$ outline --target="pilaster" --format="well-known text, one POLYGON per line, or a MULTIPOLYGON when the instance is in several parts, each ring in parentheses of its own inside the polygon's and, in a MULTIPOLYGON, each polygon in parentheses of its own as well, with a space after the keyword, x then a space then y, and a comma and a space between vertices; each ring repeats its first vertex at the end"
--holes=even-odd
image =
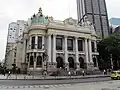
POLYGON ((79 69, 79 65, 78 54, 78 37, 75 37, 75 50, 76 62, 75 61, 76 65, 76 69, 79 69))
POLYGON ((56 60, 56 35, 53 35, 53 61, 55 64, 56 60))
POLYGON ((89 62, 88 56, 89 58, 88 53, 88 46, 87 39, 85 39, 85 55, 86 63, 90 63, 89 62))
POLYGON ((48 35, 48 41, 47 39, 48 45, 48 51, 47 49, 48 57, 48 62, 51 62, 51 35, 48 35))

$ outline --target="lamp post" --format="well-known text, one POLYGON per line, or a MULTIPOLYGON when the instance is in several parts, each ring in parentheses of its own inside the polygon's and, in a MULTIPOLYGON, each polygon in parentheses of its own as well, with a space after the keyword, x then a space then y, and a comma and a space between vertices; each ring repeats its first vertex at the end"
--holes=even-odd
POLYGON ((112 54, 110 54, 110 57, 111 67, 113 71, 113 65, 112 54))

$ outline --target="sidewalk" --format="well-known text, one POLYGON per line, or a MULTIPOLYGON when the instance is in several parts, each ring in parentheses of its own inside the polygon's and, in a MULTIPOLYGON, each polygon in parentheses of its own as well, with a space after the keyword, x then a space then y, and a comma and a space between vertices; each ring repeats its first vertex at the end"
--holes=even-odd
POLYGON ((24 75, 12 75, 7 79, 7 73, 6 76, 0 75, 0 80, 8 80, 8 79, 11 80, 34 80, 32 79, 37 80, 61 80, 65 79, 63 80, 68 79, 81 79, 94 78, 106 77, 110 77, 110 75, 92 75, 78 76, 70 76, 72 77, 68 76, 55 76, 57 77, 53 76, 48 76, 44 77, 40 75, 38 76, 34 76, 30 75, 32 76, 24 75))

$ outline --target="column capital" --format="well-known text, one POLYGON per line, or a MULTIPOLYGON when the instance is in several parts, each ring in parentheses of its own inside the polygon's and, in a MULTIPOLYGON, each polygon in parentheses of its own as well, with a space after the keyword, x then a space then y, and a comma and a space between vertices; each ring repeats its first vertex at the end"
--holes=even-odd
POLYGON ((75 35, 75 39, 78 39, 80 37, 76 36, 75 35))
POLYGON ((69 35, 64 35, 64 38, 67 38, 68 36, 69 35))

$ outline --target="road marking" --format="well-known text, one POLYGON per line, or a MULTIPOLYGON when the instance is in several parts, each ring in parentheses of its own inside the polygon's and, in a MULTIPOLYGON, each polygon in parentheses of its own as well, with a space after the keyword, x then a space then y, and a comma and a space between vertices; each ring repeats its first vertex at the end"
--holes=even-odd
POLYGON ((68 87, 72 85, 70 84, 60 84, 56 85, 33 85, 29 86, 31 85, 19 86, 9 86, 5 85, 7 86, 3 85, 5 86, 0 86, 0 89, 18 89, 31 88, 45 88, 46 89, 51 88, 55 88, 64 87, 68 87))

